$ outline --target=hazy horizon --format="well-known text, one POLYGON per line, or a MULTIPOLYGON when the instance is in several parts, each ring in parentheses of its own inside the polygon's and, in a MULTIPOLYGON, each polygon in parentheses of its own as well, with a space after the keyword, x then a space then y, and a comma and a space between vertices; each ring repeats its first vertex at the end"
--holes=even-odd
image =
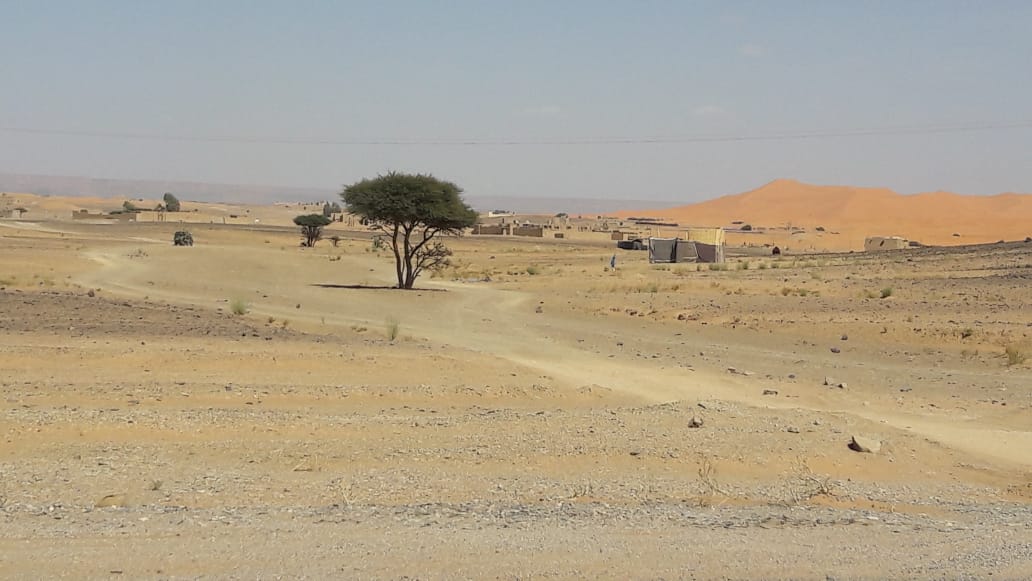
POLYGON ((337 192, 341 185, 391 170, 426 172, 457 182, 472 198, 638 200, 679 205, 747 191, 781 177, 819 184, 890 188, 904 194, 942 190, 974 195, 1032 191, 1032 82, 1021 72, 1032 57, 1032 39, 1024 31, 1032 16, 1030 3, 911 2, 898 4, 778 3, 502 3, 458 2, 443 6, 415 3, 227 2, 98 2, 6 3, 0 51, 17 57, 0 61, 0 74, 9 90, 0 92, 0 173, 134 180, 263 185, 337 192))

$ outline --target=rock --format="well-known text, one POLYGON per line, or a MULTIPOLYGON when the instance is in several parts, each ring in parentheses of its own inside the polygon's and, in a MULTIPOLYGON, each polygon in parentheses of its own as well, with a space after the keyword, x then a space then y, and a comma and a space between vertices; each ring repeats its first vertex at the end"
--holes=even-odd
POLYGON ((848 339, 848 335, 846 334, 842 334, 840 339, 842 340, 840 341, 847 341, 848 339))
POLYGON ((122 507, 127 505, 127 496, 124 492, 118 494, 110 494, 103 497, 95 503, 95 508, 116 507, 122 507))
POLYGON ((728 372, 732 374, 736 374, 746 376, 751 376, 755 375, 754 372, 742 370, 740 370, 734 367, 728 367, 728 372))
POLYGON ((812 421, 814 426, 818 426, 822 425, 822 423, 820 419, 816 419, 812 421))
POLYGON ((543 309, 540 305, 535 308, 535 313, 539 313, 537 314, 543 313, 543 309))
POLYGON ((825 377, 824 382, 825 386, 833 387, 837 387, 843 389, 847 388, 847 384, 844 382, 840 382, 830 377, 825 377))
POLYGON ((841 389, 846 389, 847 387, 847 383, 843 382, 840 383, 836 386, 841 389))
POLYGON ((824 379, 824 385, 827 386, 833 386, 837 385, 835 381, 835 380, 830 377, 826 376, 824 379))
POLYGON ((786 377, 788 377, 788 379, 796 379, 796 375, 793 373, 794 374, 790 374, 786 377))
POLYGON ((96 294, 94 290, 92 289, 90 289, 86 295, 92 298, 96 296, 96 294))
POLYGON ((688 428, 698 428, 702 427, 704 423, 702 419, 695 416, 694 415, 688 423, 688 428))
POLYGON ((777 390, 769 389, 764 389, 762 393, 762 395, 767 396, 774 396, 778 395, 778 391, 777 390))
POLYGON ((800 431, 799 429, 793 426, 790 426, 785 430, 789 433, 797 434, 801 432, 800 431))
POLYGON ((881 447, 881 442, 877 440, 863 437, 857 435, 853 435, 848 446, 851 450, 858 452, 875 454, 879 452, 881 447))
POLYGON ((837 347, 833 347, 829 349, 832 353, 837 354, 841 352, 841 350, 837 347))

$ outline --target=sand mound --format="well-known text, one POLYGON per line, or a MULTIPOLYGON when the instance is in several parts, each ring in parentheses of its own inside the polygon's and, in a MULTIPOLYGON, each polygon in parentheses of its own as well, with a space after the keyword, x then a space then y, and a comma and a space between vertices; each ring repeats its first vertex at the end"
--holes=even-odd
POLYGON ((839 231, 850 240, 850 246, 862 245, 862 237, 872 235, 899 235, 928 244, 947 245, 994 242, 1001 239, 1016 240, 1032 235, 1032 195, 1007 193, 991 196, 974 196, 940 192, 902 195, 886 188, 863 188, 844 186, 819 186, 782 178, 751 191, 694 204, 661 210, 620 212, 621 217, 652 216, 689 225, 732 227, 738 221, 757 227, 800 227, 811 231, 819 227, 839 231))

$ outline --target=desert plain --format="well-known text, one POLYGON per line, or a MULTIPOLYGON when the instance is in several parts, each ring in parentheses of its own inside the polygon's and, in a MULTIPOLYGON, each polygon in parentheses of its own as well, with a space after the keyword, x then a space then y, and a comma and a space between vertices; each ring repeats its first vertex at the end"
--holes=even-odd
POLYGON ((296 230, 271 219, 237 223, 89 223, 30 215, 0 225, 0 578, 269 578, 1024 579, 1032 575, 1032 244, 1023 240, 875 253, 790 251, 776 258, 763 247, 729 248, 727 265, 649 264, 645 252, 616 251, 609 241, 482 236, 451 239, 453 267, 421 277, 415 291, 393 291, 393 258, 364 232, 331 225, 341 242, 300 249, 296 230), (189 228, 196 246, 172 247, 173 231, 189 228))

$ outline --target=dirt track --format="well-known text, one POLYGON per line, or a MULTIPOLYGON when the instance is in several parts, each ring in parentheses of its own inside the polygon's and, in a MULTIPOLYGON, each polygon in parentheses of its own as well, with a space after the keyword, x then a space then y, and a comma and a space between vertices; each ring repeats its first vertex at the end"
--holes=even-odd
POLYGON ((1018 245, 873 258, 858 256, 753 261, 749 270, 719 271, 651 268, 625 253, 616 273, 604 269, 610 250, 593 246, 516 244, 490 239, 457 241, 456 269, 410 293, 371 288, 390 284, 391 264, 359 241, 301 251, 290 233, 248 232, 216 227, 194 230, 199 245, 185 249, 151 241, 170 239, 171 225, 92 226, 49 223, 34 229, 4 228, 0 334, 3 404, 0 576, 199 576, 344 576, 879 577, 1032 576, 1032 453, 1032 375, 1027 364, 1006 366, 1002 345, 1024 345, 1029 339, 1028 248, 1018 245), (860 454, 845 448, 853 433, 882 440, 880 454, 860 454), (231 315, 231 300, 249 302, 248 315, 231 315), (865 297, 889 283, 896 291, 886 299, 865 297), (388 319, 398 323, 400 339, 387 341, 388 319), (825 387, 826 376, 848 387, 825 387))

